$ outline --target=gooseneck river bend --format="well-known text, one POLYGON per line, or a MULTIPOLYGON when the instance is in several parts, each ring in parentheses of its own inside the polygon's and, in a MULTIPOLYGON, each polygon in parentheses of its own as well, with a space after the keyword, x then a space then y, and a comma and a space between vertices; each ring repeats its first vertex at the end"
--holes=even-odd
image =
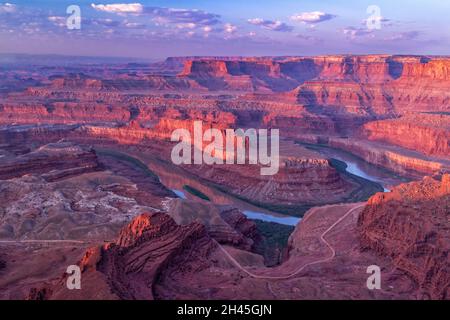
MULTIPOLYGON (((314 145, 314 150, 326 157, 332 159, 336 159, 346 164, 346 171, 349 173, 379 184, 383 187, 384 192, 389 192, 392 187, 400 183, 408 181, 407 179, 398 176, 387 170, 371 164, 347 152, 336 149, 323 146, 314 145)), ((244 209, 241 211, 250 219, 276 223, 291 226, 296 226, 302 218, 283 215, 276 215, 266 212, 261 212, 254 208, 250 209, 244 209)), ((183 199, 187 198, 186 192, 178 189, 172 189, 173 192, 179 197, 183 199)))

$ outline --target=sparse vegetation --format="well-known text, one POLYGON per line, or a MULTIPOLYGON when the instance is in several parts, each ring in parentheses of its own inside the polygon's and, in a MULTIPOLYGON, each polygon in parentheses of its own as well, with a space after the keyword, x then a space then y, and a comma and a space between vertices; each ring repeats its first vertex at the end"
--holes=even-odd
POLYGON ((209 201, 210 201, 210 198, 206 195, 200 191, 188 185, 184 185, 183 188, 184 190, 193 195, 204 200, 209 201))
POLYGON ((235 198, 243 201, 253 205, 257 207, 269 210, 274 212, 292 216, 297 217, 302 217, 309 209, 313 207, 313 205, 302 204, 292 205, 280 205, 265 203, 260 202, 252 200, 237 194, 231 192, 219 185, 213 183, 209 183, 211 186, 219 191, 235 198))
POLYGON ((95 149, 96 153, 101 156, 107 156, 115 158, 115 159, 127 162, 138 168, 148 176, 153 178, 159 180, 158 176, 152 171, 149 169, 147 165, 140 161, 140 160, 123 153, 116 151, 112 150, 100 149, 95 149))
POLYGON ((266 265, 271 266, 278 265, 281 261, 281 257, 282 253, 287 246, 289 237, 292 233, 296 227, 284 225, 271 222, 267 222, 258 220, 253 220, 255 223, 259 232, 263 237, 263 241, 256 248, 258 252, 263 255, 265 259, 266 265))

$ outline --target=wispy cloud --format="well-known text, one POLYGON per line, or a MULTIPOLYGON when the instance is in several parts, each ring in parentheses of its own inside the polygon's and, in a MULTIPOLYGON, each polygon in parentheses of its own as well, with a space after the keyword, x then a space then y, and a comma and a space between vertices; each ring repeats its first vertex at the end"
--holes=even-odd
POLYGON ((215 14, 196 9, 183 9, 167 8, 149 7, 144 9, 144 12, 147 14, 152 15, 154 20, 160 23, 172 24, 187 23, 192 23, 203 26, 216 24, 220 22, 220 15, 215 14))
POLYGON ((402 32, 394 34, 389 37, 385 38, 385 40, 394 41, 399 41, 412 40, 417 38, 420 34, 420 32, 418 31, 413 30, 411 31, 402 32))
POLYGON ((322 42, 322 39, 313 36, 301 34, 297 34, 296 37, 297 38, 302 40, 305 41, 317 43, 322 42))
POLYGON ((394 21, 391 20, 381 16, 374 16, 373 18, 361 20, 363 25, 372 24, 379 24, 380 26, 389 27, 394 25, 394 21))
MULTIPOLYGON (((440 7, 444 13, 445 6, 422 6, 407 16, 390 11, 388 16, 381 15, 369 17, 362 7, 360 13, 355 12, 351 4, 343 4, 338 14, 333 5, 321 4, 319 10, 292 11, 289 7, 278 8, 276 3, 267 1, 257 2, 238 0, 228 0, 231 4, 240 3, 242 10, 236 14, 232 13, 226 8, 213 2, 197 1, 198 9, 192 9, 193 1, 93 0, 88 0, 88 7, 82 7, 81 30, 70 30, 66 27, 69 14, 65 14, 64 5, 58 9, 48 5, 48 1, 34 1, 0 0, 0 50, 13 50, 16 42, 20 40, 23 47, 31 46, 26 43, 30 39, 37 42, 36 48, 47 39, 60 40, 51 42, 54 46, 67 41, 92 42, 91 50, 80 45, 80 51, 89 50, 96 54, 101 51, 107 54, 106 44, 123 48, 123 52, 130 52, 134 55, 133 47, 144 48, 151 43, 158 55, 173 54, 224 54, 228 52, 234 54, 256 54, 261 55, 306 53, 310 54, 347 51, 364 52, 391 52, 395 53, 414 52, 447 53, 449 38, 443 27, 446 22, 441 16, 432 16, 440 7), (370 30, 375 21, 377 28, 381 23, 381 29, 370 30), (165 8, 161 3, 176 3, 173 8, 167 4, 165 8), (256 14, 264 8, 267 16, 256 14), (287 18, 271 17, 270 12, 287 18), (372 21, 362 20, 367 18, 372 21)), ((71 45, 59 50, 66 52, 71 45)))
POLYGON ((92 3, 91 6, 94 9, 98 11, 108 12, 113 13, 132 13, 137 14, 142 13, 144 9, 143 5, 139 3, 121 4, 96 4, 92 3))
POLYGON ((254 18, 252 19, 248 19, 248 23, 262 27, 269 30, 281 32, 289 32, 293 30, 293 27, 283 22, 279 21, 266 20, 264 19, 258 18, 254 18))
POLYGON ((48 21, 49 21, 55 25, 61 27, 65 27, 66 25, 66 19, 65 17, 57 16, 50 16, 48 17, 48 21))
POLYGON ((296 14, 292 16, 291 15, 291 20, 298 22, 300 22, 310 24, 315 24, 329 20, 330 20, 336 17, 336 15, 331 14, 319 11, 315 11, 311 12, 305 12, 296 14))
POLYGON ((92 22, 94 25, 98 25, 108 27, 114 27, 121 26, 122 24, 121 22, 116 20, 110 19, 93 19, 92 22))
POLYGON ((233 25, 229 23, 226 23, 224 26, 224 31, 229 34, 232 34, 236 33, 237 29, 237 26, 233 25))
POLYGON ((355 27, 351 26, 346 28, 345 28, 342 30, 344 34, 345 35, 350 39, 354 39, 366 37, 373 37, 373 30, 367 28, 359 27, 355 27))
POLYGON ((146 25, 141 23, 135 22, 130 22, 126 20, 125 20, 122 25, 127 28, 132 29, 142 29, 146 28, 146 25))
POLYGON ((95 10, 123 15, 123 14, 146 15, 151 16, 153 21, 159 25, 166 25, 173 24, 182 28, 185 27, 214 25, 220 22, 220 15, 219 15, 196 9, 171 8, 157 7, 147 7, 139 3, 132 3, 130 4, 91 4, 91 7, 95 10))
POLYGON ((0 13, 11 13, 15 12, 17 8, 16 5, 9 3, 0 3, 0 13))

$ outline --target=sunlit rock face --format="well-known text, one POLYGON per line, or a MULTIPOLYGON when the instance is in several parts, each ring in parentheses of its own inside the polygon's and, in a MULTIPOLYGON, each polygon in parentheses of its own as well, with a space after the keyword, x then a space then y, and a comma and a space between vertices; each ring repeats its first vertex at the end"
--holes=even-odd
POLYGON ((389 193, 375 195, 368 202, 358 221, 361 239, 361 246, 367 249, 374 250, 377 254, 391 257, 395 266, 404 271, 413 279, 420 288, 419 298, 448 299, 450 293, 448 285, 450 280, 449 257, 450 241, 448 229, 448 224, 450 212, 450 176, 445 174, 440 182, 431 178, 426 178, 422 181, 398 186, 389 193))
POLYGON ((370 122, 364 125, 362 129, 362 134, 370 140, 386 142, 421 152, 427 155, 442 156, 448 156, 450 153, 450 115, 440 114, 442 115, 419 114, 417 115, 407 115, 398 119, 370 122))
POLYGON ((292 90, 289 95, 302 104, 316 106, 329 106, 336 111, 343 109, 350 113, 366 112, 378 114, 387 114, 411 110, 442 111, 448 110, 449 95, 447 90, 450 80, 450 60, 446 58, 434 58, 406 56, 328 56, 309 58, 288 58, 277 60, 244 59, 240 60, 202 60, 186 61, 184 70, 180 75, 202 82, 212 90, 224 89, 249 91, 249 87, 257 91, 286 92, 292 90), (208 83, 206 79, 215 80, 208 83))

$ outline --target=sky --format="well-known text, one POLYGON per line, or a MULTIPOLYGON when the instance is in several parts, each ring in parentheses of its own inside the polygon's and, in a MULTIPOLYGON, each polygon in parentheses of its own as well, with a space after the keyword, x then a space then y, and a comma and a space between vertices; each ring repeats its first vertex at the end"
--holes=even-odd
POLYGON ((237 0, 133 0, 129 1, 95 0, 86 1, 66 0, 45 0, 33 1, 11 0, 4 2, 0 1, 0 53, 54 54, 92 56, 132 57, 158 60, 170 56, 261 56, 294 55, 301 56, 335 54, 411 54, 450 55, 450 0, 237 0))

